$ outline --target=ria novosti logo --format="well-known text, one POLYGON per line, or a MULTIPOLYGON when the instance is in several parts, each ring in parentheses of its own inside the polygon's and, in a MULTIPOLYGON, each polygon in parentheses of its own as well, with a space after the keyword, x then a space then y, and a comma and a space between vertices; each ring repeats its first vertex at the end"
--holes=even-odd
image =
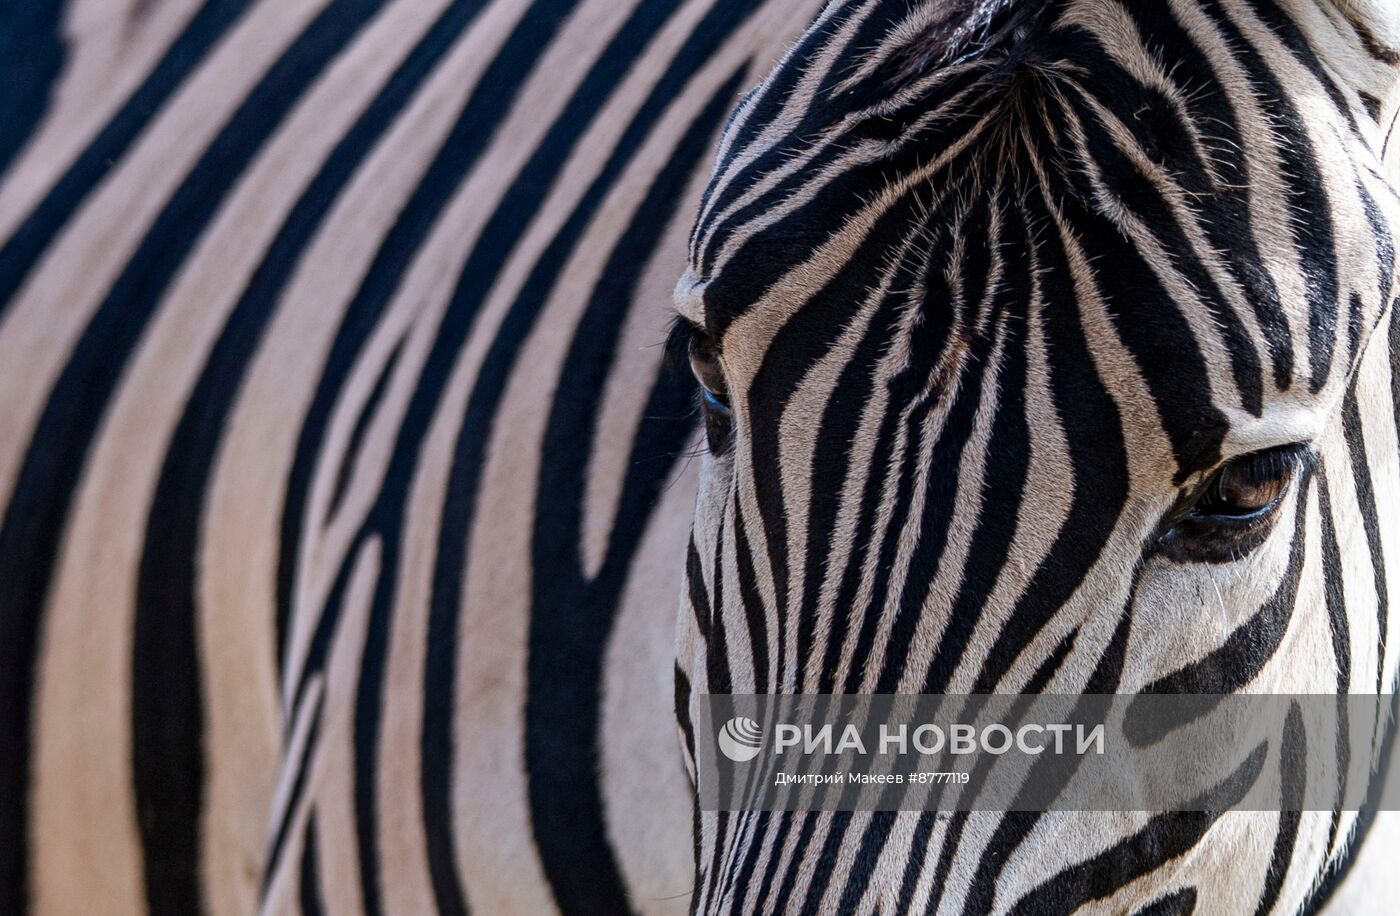
POLYGON ((747 717, 735 716, 722 726, 717 736, 718 745, 722 753, 732 761, 740 763, 752 760, 761 752, 763 743, 762 732, 757 722, 747 717))

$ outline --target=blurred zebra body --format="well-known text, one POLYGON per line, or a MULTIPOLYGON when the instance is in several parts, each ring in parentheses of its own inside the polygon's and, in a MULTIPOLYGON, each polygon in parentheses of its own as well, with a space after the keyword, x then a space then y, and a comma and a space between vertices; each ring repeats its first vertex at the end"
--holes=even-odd
POLYGON ((717 134, 741 88, 756 81, 816 10, 816 3, 646 0, 162 0, 23 3, 0 15, 5 62, 0 240, 0 726, 0 913, 544 912, 563 903, 592 911, 684 911, 691 881, 690 796, 670 712, 675 610, 692 489, 684 458, 693 426, 689 386, 660 370, 669 299, 717 134))

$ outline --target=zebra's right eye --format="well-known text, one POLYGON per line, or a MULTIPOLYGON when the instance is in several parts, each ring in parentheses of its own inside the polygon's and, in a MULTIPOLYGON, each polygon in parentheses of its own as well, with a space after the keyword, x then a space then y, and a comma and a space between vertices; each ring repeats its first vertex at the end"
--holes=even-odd
POLYGON ((717 348, 703 334, 696 334, 690 339, 689 358, 692 371, 701 388, 701 413, 704 418, 708 445, 713 454, 720 455, 727 451, 732 439, 733 415, 726 384, 717 348))
POLYGON ((712 453, 718 456, 728 451, 732 440, 733 412, 718 347, 699 325, 679 316, 674 322, 666 342, 667 359, 670 365, 678 369, 684 359, 700 387, 699 408, 704 419, 708 446, 712 453))

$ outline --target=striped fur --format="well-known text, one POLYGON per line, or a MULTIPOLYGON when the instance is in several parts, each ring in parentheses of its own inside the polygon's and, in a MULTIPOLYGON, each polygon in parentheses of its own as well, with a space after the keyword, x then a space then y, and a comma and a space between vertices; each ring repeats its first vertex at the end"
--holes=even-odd
MULTIPOLYGON (((1098 373, 1125 423, 1158 423, 1153 392, 1129 347, 1105 332, 1108 303, 1085 299, 1088 361, 1055 362, 1045 322, 996 323, 1005 308, 964 309, 956 335, 921 325, 878 284, 901 261, 859 250, 847 199, 802 235, 779 232, 832 182, 810 163, 925 143, 913 167, 934 171, 946 145, 917 138, 896 109, 934 102, 960 79, 993 106, 978 80, 1001 46, 1037 28, 1009 4, 691 0, 21 0, 0 17, 0 693, 0 913, 518 913, 781 909, 1008 908, 1060 913, 1085 887, 1108 891, 1088 912, 1241 912, 1270 893, 1291 913, 1326 859, 1344 860, 1352 825, 1231 816, 1216 825, 1188 870, 1179 860, 1133 881, 1075 882, 1064 849, 1091 852, 1123 827, 1163 842, 1192 840, 1191 826, 968 818, 957 830, 921 818, 697 821, 672 717, 676 594, 685 593, 681 630, 682 690, 892 681, 890 641, 907 640, 912 669, 932 669, 949 618, 997 624, 1055 539, 1055 525, 1013 539, 1006 574, 971 563, 1013 503, 1052 521, 1071 511, 1083 457, 1056 417, 1055 372, 1098 373), (866 397, 848 420, 860 462, 903 453, 913 469, 935 464, 970 364, 985 373, 951 477, 880 504, 877 523, 945 515, 947 563, 930 570, 937 607, 867 619, 880 642, 836 639, 829 607, 866 610, 901 590, 863 574, 853 600, 802 586, 776 600, 778 576, 824 582, 800 527, 785 559, 775 554, 768 486, 738 486, 731 459, 691 461, 693 388, 661 368, 666 304, 689 243, 705 292, 683 285, 682 311, 705 322, 726 308, 725 364, 735 391, 746 475, 799 480, 783 510, 793 522, 823 517, 849 542, 864 472, 813 458, 841 437, 816 437, 832 387, 900 374, 927 421, 891 438, 873 434, 890 406, 866 397), (766 460, 745 426, 765 355, 826 274, 851 265, 859 322, 820 347, 794 337, 798 394, 766 405, 794 436, 766 460), (1024 480, 1014 502, 981 488, 1017 371, 1028 396, 1012 435, 1044 447, 996 470, 1024 480), (859 106, 886 103, 869 136, 793 118, 838 85, 859 106), (819 24, 730 121, 708 194, 711 158, 731 105, 817 15, 819 24), (904 31, 848 29, 851 15, 881 5, 921 18, 904 31), (713 615, 730 635, 722 652, 704 652, 690 623, 713 615), (889 77, 904 89, 861 100, 862 87, 889 77), (901 347, 865 344, 880 321, 901 347), (955 592, 976 615, 949 617, 955 592), (919 361, 948 352, 934 376, 919 361)), ((1257 413, 1223 379, 1234 350, 1212 349, 1203 376, 1230 423, 1221 454, 1258 445, 1261 416, 1302 423, 1319 456, 1249 569, 1143 578, 1135 621, 1165 608, 1199 612, 1201 582, 1261 604, 1260 583, 1298 566, 1297 605, 1331 612, 1311 620, 1320 690, 1371 689, 1395 670, 1374 641, 1397 571, 1393 311, 1377 284, 1377 225, 1359 222, 1351 184, 1329 207, 1350 231, 1338 275, 1360 296, 1356 334, 1342 333, 1318 387, 1305 357, 1286 401, 1265 377, 1257 413)), ((1294 64, 1281 41, 1269 45, 1327 177, 1356 177, 1387 224, 1394 202, 1378 158, 1395 105, 1387 56, 1397 32, 1382 2, 1287 2, 1318 64, 1294 64), (1324 22, 1350 29, 1348 41, 1316 39, 1324 22)), ((979 268, 949 240, 1003 237, 1034 195, 991 217, 1012 183, 925 200, 884 172, 869 214, 915 200, 922 223, 905 253, 957 255, 955 298, 979 268)), ((1056 685, 1073 688, 1105 653, 1122 600, 1038 598, 1046 625, 990 684, 1022 683, 1048 652, 1056 685)), ((1168 497, 1156 477, 1178 464, 1161 428, 1128 429, 1131 488, 1094 572, 1063 575, 1061 585, 1122 593, 1122 552, 1168 497)), ((1125 690, 1198 654, 1158 612, 1156 628, 1136 624, 1118 665, 1125 690)), ((1281 208, 1288 189, 1263 111, 1239 113, 1264 172, 1218 185, 1281 208)), ((1336 896, 1342 912, 1366 912, 1393 856, 1381 818, 1336 896)), ((1275 9, 1269 0, 1171 1, 1171 16, 1212 8, 1249 21, 1275 9)), ((1185 107, 1205 99, 1196 59, 1158 74, 1185 107)), ((832 547, 844 564, 883 548, 898 558, 921 541, 880 536, 832 547)), ((1301 269, 1275 281, 1281 303, 1311 302, 1301 269)), ((944 688, 971 690, 980 671, 952 658, 944 688)), ((1277 653, 1259 677, 1283 684, 1302 666, 1277 653)), ((1103 15, 1154 15, 1155 3, 1102 1, 1103 15)), ((1065 214, 1041 214, 1037 243, 1054 239, 1065 214)), ((1070 274, 1087 285, 1097 257, 1089 246, 1070 274)), ((1209 147, 1213 168, 1228 171, 1233 147, 1209 147)), ((974 630, 967 645, 992 659, 992 638, 974 630)), ((1147 60, 1117 32, 1111 49, 1147 60)), ((1238 267, 1222 244, 1216 275, 1238 267)), ((981 128, 958 142, 986 149, 981 128)), ((1123 875, 1122 856, 1094 874, 1123 875)))
POLYGON ((0 913, 429 913, 684 911, 691 879, 690 796, 670 713, 674 610, 693 490, 689 383, 660 370, 669 299, 718 133, 741 88, 756 81, 816 11, 805 0, 78 0, 25 2, 0 9, 0 166, 0 526, 0 913))

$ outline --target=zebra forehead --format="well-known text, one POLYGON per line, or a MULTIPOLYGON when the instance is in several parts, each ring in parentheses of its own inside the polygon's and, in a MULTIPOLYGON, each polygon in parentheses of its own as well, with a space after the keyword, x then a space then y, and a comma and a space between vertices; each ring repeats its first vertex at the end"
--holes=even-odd
MULTIPOLYGON (((998 109, 1017 68, 1008 64, 1028 45, 1032 27, 1050 0, 930 0, 878 0, 830 7, 765 81, 742 100, 728 126, 691 240, 690 275, 705 283, 705 312, 723 326, 764 290, 762 264, 795 264, 830 241, 842 222, 876 197, 889 201, 908 194, 910 175, 948 148, 995 148, 1002 141, 975 123, 998 109), (824 190, 839 201, 810 211, 802 204, 824 190), (746 254, 731 257, 742 246, 746 254)), ((921 208, 925 217, 936 207, 928 200, 921 208)))
MULTIPOLYGON (((1071 206, 1044 215, 1082 232, 1085 222, 1110 227, 1128 243, 1187 245, 1172 220, 1189 211, 1206 228, 1205 253, 1233 249, 1231 288, 1206 292, 1229 300, 1266 300, 1256 320, 1277 338, 1309 303, 1301 296, 1284 297, 1269 284, 1284 256, 1254 249, 1245 229, 1269 206, 1276 224, 1300 227, 1290 238, 1268 235, 1265 244, 1302 246, 1318 226, 1332 236, 1329 186, 1320 174, 1286 188, 1270 184, 1268 175, 1289 173, 1317 153, 1351 156, 1362 145, 1309 147, 1304 118, 1264 84, 1237 112, 1219 74, 1200 61, 1203 40, 1221 55, 1236 47, 1226 18, 1212 37, 1186 36, 1165 12, 1134 7, 1100 15, 1093 5, 995 0, 875 0, 830 6, 793 51, 742 104, 729 126, 691 238, 689 305, 719 332, 760 303, 793 303, 831 279, 830 270, 864 265, 866 286, 891 265, 912 234, 936 230, 972 198, 1000 198, 999 207, 1036 188, 1071 206), (1247 195, 1243 152, 1247 136, 1272 160, 1255 183, 1270 193, 1247 195), (903 215, 892 245, 870 244, 875 212, 903 215), (1109 47, 1117 35, 1157 32, 1165 21, 1170 28, 1147 43, 1131 42, 1123 60, 1109 47)), ((1306 252, 1333 273, 1343 267, 1326 247, 1306 252)), ((1348 112, 1338 109, 1335 137, 1350 133, 1348 112)), ((1287 354, 1276 353, 1278 382, 1286 388, 1287 354)))

